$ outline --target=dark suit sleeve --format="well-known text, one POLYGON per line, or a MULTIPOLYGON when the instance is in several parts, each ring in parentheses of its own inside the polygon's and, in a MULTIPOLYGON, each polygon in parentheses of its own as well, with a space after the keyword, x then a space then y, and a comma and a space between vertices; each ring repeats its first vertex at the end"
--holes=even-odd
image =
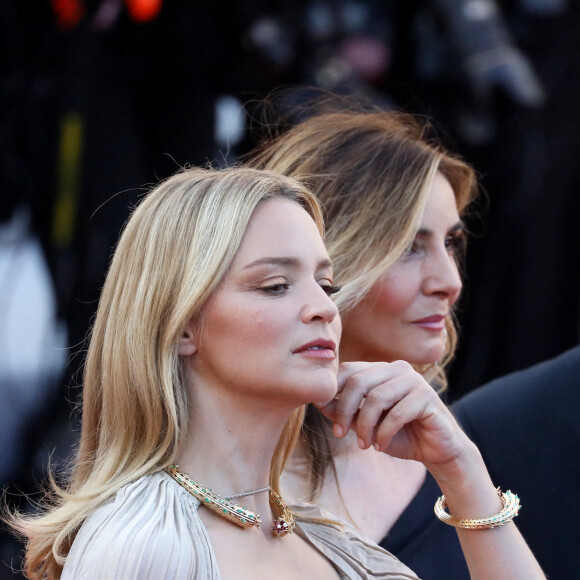
POLYGON ((481 451, 493 481, 505 490, 510 489, 520 496, 523 507, 516 522, 549 578, 573 578, 580 568, 580 431, 580 347, 576 347, 553 359, 495 380, 471 392, 452 406, 456 418, 481 451))

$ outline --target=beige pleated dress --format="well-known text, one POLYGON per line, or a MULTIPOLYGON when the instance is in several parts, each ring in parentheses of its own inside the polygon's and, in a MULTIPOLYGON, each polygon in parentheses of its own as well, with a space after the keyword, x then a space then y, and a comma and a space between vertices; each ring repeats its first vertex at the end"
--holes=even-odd
MULTIPOLYGON (((220 573, 207 531, 198 515, 199 501, 163 471, 142 478, 120 489, 111 501, 103 505, 85 521, 74 541, 63 570, 62 580, 158 580, 164 579, 195 580, 221 580, 220 573)), ((295 532, 299 534, 326 556, 343 579, 360 579, 417 580, 417 576, 391 554, 378 546, 349 525, 339 526, 308 521, 311 517, 337 519, 309 504, 291 506, 298 520, 295 532)))

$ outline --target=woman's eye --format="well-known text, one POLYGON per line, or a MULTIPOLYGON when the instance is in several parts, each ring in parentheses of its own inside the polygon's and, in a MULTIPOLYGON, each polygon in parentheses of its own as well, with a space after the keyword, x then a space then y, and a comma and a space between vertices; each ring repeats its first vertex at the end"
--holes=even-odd
POLYGON ((462 255, 465 249, 466 243, 466 238, 464 234, 457 235, 448 237, 445 242, 446 247, 449 252, 455 255, 462 255))
POLYGON ((342 287, 341 286, 327 285, 322 285, 321 287, 328 296, 335 294, 340 291, 342 287))
POLYGON ((417 243, 415 240, 405 251, 402 256, 402 260, 403 259, 411 257, 419 252, 419 248, 417 243))
POLYGON ((267 286, 259 287, 259 290, 269 294, 276 295, 281 295, 285 293, 289 288, 289 283, 278 283, 272 284, 267 286))

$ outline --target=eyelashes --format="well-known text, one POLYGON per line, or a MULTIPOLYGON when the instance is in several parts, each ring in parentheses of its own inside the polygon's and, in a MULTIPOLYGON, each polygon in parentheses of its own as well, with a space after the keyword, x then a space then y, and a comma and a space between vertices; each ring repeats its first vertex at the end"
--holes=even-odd
POLYGON ((267 294, 278 296, 283 295, 290 287, 288 283, 278 283, 270 285, 259 287, 258 290, 267 294))
POLYGON ((329 285, 325 285, 321 287, 329 297, 339 292, 342 288, 342 286, 329 285))
MULTIPOLYGON (((467 244, 467 236, 463 230, 446 235, 444 242, 446 250, 449 254, 461 258, 465 252, 467 244)), ((419 237, 418 236, 410 245, 401 256, 403 260, 410 258, 416 255, 423 255, 433 250, 431 243, 435 243, 426 241, 419 237)))
MULTIPOLYGON (((276 296, 280 296, 285 294, 289 290, 290 286, 288 283, 278 283, 267 286, 259 287, 258 290, 271 295, 276 296)), ((320 286, 327 295, 330 296, 340 291, 342 287, 333 285, 322 285, 320 286)))
POLYGON ((466 249, 467 243, 467 238, 464 232, 459 233, 451 236, 446 240, 446 246, 450 252, 459 257, 463 256, 466 249))

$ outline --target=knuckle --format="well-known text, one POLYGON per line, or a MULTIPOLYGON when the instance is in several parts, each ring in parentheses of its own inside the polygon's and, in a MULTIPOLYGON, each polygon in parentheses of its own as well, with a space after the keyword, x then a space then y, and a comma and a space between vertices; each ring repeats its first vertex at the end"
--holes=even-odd
POLYGON ((391 363, 394 367, 402 372, 414 372, 414 368, 413 367, 409 362, 402 360, 398 360, 391 363))
POLYGON ((385 375, 388 375, 388 370, 391 364, 386 362, 380 361, 382 362, 376 362, 370 363, 366 368, 361 371, 361 375, 368 377, 370 379, 378 377, 385 375))
POLYGON ((380 392, 376 389, 371 391, 367 394, 365 401, 365 405, 371 405, 375 406, 380 405, 382 404, 383 398, 380 392))
POLYGON ((364 418, 360 418, 356 424, 356 431, 357 435, 361 436, 366 439, 369 434, 371 433, 374 426, 369 420, 364 418))
POLYGON ((348 385, 350 388, 358 393, 365 390, 364 389, 365 378, 363 373, 354 373, 348 381, 348 385))
POLYGON ((334 417, 336 421, 340 422, 344 422, 345 419, 350 415, 347 410, 345 405, 340 406, 342 405, 338 404, 335 410, 334 417))
POLYGON ((400 406, 396 406, 389 410, 388 415, 389 419, 392 423, 399 424, 403 421, 404 413, 400 406))
POLYGON ((376 422, 376 418, 373 413, 365 412, 364 406, 357 418, 357 428, 361 428, 367 430, 374 427, 376 422))
POLYGON ((343 370, 348 370, 356 366, 354 362, 346 361, 345 362, 341 362, 340 365, 343 370))

